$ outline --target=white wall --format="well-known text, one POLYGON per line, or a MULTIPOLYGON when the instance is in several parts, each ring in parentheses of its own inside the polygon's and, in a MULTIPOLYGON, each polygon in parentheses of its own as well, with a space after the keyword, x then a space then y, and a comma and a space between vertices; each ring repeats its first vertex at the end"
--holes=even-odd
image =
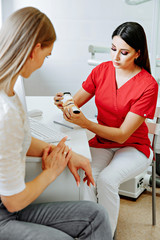
POLYGON ((90 56, 88 52, 88 46, 91 44, 106 46, 110 46, 111 42, 111 34, 118 25, 126 21, 136 21, 143 25, 146 32, 148 41, 149 49, 150 49, 152 45, 151 41, 153 6, 153 1, 147 2, 143 4, 135 6, 130 6, 125 3, 124 0, 2 0, 3 14, 4 12, 3 19, 5 19, 9 14, 15 10, 25 6, 33 6, 38 8, 42 11, 46 13, 53 23, 57 34, 57 40, 54 46, 53 52, 51 57, 47 59, 42 68, 33 74, 29 79, 25 80, 26 93, 29 95, 53 95, 58 91, 69 91, 73 94, 80 88, 82 83, 90 72, 92 68, 86 63, 90 56))

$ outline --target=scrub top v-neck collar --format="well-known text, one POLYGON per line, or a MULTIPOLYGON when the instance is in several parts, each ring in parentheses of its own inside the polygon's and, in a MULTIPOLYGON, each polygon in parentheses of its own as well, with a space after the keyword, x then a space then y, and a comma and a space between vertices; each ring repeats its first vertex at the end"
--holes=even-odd
POLYGON ((114 71, 114 78, 115 82, 114 80, 115 86, 115 90, 117 93, 121 91, 122 89, 123 91, 123 88, 127 87, 128 84, 133 84, 129 82, 131 82, 134 81, 137 76, 142 72, 143 69, 141 69, 141 71, 140 71, 132 77, 129 79, 122 85, 118 88, 117 86, 116 75, 116 70, 113 65, 114 71))

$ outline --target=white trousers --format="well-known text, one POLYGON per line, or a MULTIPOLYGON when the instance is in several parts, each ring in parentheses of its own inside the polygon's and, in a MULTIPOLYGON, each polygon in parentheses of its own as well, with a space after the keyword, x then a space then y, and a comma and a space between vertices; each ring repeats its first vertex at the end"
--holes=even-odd
POLYGON ((143 153, 132 147, 123 147, 125 148, 113 149, 109 149, 91 148, 92 161, 91 165, 92 165, 93 178, 94 177, 96 184, 96 188, 92 187, 88 188, 86 184, 83 184, 82 191, 82 199, 97 202, 103 206, 108 212, 111 226, 112 230, 112 235, 114 235, 117 223, 119 213, 120 201, 119 195, 118 193, 120 184, 138 175, 147 169, 151 163, 153 156, 152 150, 148 159, 143 153))

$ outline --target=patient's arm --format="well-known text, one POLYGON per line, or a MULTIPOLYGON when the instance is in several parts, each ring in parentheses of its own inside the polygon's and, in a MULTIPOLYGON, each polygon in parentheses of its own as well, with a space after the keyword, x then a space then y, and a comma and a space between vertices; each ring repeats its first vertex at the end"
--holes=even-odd
POLYGON ((19 211, 27 206, 31 203, 44 191, 46 187, 56 179, 63 171, 67 165, 67 164, 70 159, 72 154, 70 149, 65 145, 66 138, 63 138, 53 150, 51 146, 46 147, 43 152, 42 159, 43 157, 43 171, 36 177, 31 181, 26 183, 25 189, 22 191, 16 194, 9 196, 7 196, 1 195, 1 199, 4 205, 5 205, 9 212, 12 212, 19 211))
MULTIPOLYGON (((75 179, 78 186, 79 186, 80 181, 80 177, 78 173, 78 169, 82 169, 84 170, 88 180, 86 184, 90 185, 90 183, 94 185, 95 184, 94 181, 92 174, 92 172, 89 160, 85 157, 81 155, 74 152, 72 152, 72 156, 68 164, 68 168, 69 168, 75 179)), ((32 139, 30 147, 27 153, 27 156, 40 157, 42 157, 44 150, 49 144, 33 137, 32 138, 32 139)), ((51 145, 53 150, 56 146, 55 145, 51 145)), ((42 160, 42 170, 44 165, 42 160)))
MULTIPOLYGON (((32 137, 31 145, 30 146, 27 153, 27 156, 40 157, 42 157, 44 149, 48 146, 50 145, 50 144, 36 138, 32 137)), ((56 145, 52 145, 52 148, 56 147, 54 146, 56 145)))

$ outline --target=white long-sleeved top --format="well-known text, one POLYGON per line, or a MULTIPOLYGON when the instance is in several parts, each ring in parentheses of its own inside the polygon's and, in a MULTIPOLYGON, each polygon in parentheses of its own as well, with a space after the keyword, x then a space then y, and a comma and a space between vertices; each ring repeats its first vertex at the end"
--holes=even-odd
POLYGON ((26 153, 31 143, 31 137, 29 125, 27 117, 22 105, 16 93, 13 97, 8 97, 2 89, 0 92, 0 195, 8 196, 13 195, 22 191, 25 189, 25 167, 26 153))

